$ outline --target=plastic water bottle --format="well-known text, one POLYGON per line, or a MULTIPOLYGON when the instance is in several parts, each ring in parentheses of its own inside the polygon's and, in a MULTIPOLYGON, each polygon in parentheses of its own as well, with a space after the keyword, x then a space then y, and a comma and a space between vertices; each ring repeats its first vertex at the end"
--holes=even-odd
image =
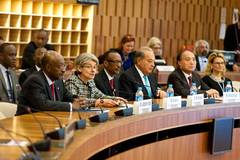
POLYGON ((197 94, 197 90, 196 83, 193 82, 191 87, 190 90, 190 95, 196 95, 197 94))
POLYGON ((173 97, 174 96, 174 92, 173 85, 171 84, 169 84, 167 90, 167 97, 173 97))
POLYGON ((139 101, 143 100, 143 94, 142 87, 138 87, 138 89, 135 95, 135 101, 139 101))
POLYGON ((231 83, 230 81, 227 81, 227 84, 225 88, 225 92, 232 92, 232 88, 231 83))

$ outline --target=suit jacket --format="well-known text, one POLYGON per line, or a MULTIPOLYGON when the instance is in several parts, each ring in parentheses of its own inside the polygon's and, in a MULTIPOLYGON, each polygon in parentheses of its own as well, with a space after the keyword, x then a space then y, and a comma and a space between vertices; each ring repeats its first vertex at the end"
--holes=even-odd
MULTIPOLYGON (((7 88, 6 83, 2 72, 0 69, 0 101, 2 101, 9 102, 7 88)), ((10 70, 10 74, 11 78, 13 85, 12 83, 14 95, 16 102, 17 102, 18 95, 19 89, 17 86, 18 84, 18 79, 14 71, 10 69, 9 72, 10 70)))
POLYGON ((70 111, 70 103, 68 103, 73 101, 73 95, 69 92, 65 88, 62 80, 57 80, 54 82, 55 86, 55 93, 56 101, 54 101, 54 100, 51 93, 51 89, 43 72, 41 71, 40 71, 35 74, 32 74, 25 82, 22 87, 21 94, 20 92, 19 99, 19 103, 17 111, 17 115, 28 113, 24 107, 21 106, 24 106, 29 107, 34 109, 43 111, 70 111))
POLYGON ((95 77, 94 79, 96 87, 106 95, 113 96, 117 96, 119 95, 118 90, 118 77, 115 76, 114 79, 114 85, 115 91, 115 95, 113 94, 113 90, 112 90, 110 85, 109 80, 105 71, 103 70, 101 70, 95 77))
MULTIPOLYGON (((178 96, 187 97, 190 93, 190 88, 187 80, 184 74, 181 70, 181 69, 178 68, 170 74, 168 78, 168 84, 173 84, 174 94, 178 96)), ((198 89, 198 94, 204 93, 204 95, 206 91, 210 89, 202 80, 200 76, 196 72, 192 72, 192 82, 195 82, 198 89)))
POLYGON ((32 74, 36 72, 37 72, 37 70, 35 66, 34 66, 30 68, 21 73, 19 79, 19 84, 22 86, 25 80, 32 74))
POLYGON ((135 100, 135 94, 138 88, 138 87, 142 87, 142 90, 144 95, 144 99, 153 98, 157 97, 156 96, 157 86, 157 82, 156 77, 152 74, 148 76, 148 77, 150 84, 152 93, 152 97, 149 97, 146 89, 144 86, 144 84, 135 66, 134 66, 129 69, 121 74, 119 78, 119 94, 122 98, 123 97, 128 100, 135 100))

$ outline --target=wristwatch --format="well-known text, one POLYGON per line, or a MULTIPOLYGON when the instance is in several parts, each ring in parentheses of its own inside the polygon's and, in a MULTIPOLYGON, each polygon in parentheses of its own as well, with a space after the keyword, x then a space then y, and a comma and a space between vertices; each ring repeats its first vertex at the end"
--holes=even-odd
POLYGON ((100 99, 100 103, 103 104, 104 102, 104 101, 101 97, 100 99))

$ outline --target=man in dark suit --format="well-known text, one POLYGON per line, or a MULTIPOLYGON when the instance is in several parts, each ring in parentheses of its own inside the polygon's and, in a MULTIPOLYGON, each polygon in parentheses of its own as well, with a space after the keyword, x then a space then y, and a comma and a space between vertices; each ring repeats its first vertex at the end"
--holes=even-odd
POLYGON ((20 74, 19 81, 19 83, 22 87, 23 82, 32 74, 40 70, 42 66, 42 62, 41 62, 44 55, 47 51, 45 48, 40 48, 36 49, 33 59, 34 59, 35 65, 33 67, 29 68, 20 74))
POLYGON ((144 96, 144 99, 160 97, 158 96, 162 97, 161 98, 166 96, 166 92, 162 91, 157 92, 157 82, 156 77, 152 75, 152 72, 154 68, 155 56, 152 49, 148 47, 143 47, 138 51, 137 51, 135 55, 134 62, 135 65, 126 71, 121 74, 119 80, 119 95, 129 100, 134 100, 135 98, 135 94, 138 88, 138 87, 142 87, 143 92, 144 96))
POLYGON ((2 43, 4 44, 0 45, 0 101, 4 101, 13 103, 17 103, 18 93, 18 81, 17 77, 15 73, 11 68, 14 68, 16 64, 16 49, 14 45, 6 43, 2 43))
POLYGON ((198 90, 198 93, 203 93, 209 96, 214 97, 218 97, 219 95, 218 91, 214 90, 216 89, 211 89, 202 81, 200 76, 194 71, 196 67, 196 61, 194 53, 188 50, 184 50, 184 51, 177 55, 177 63, 178 65, 176 69, 169 75, 168 80, 168 84, 172 84, 173 86, 174 91, 175 95, 179 96, 186 97, 190 94, 190 89, 193 82, 196 83, 196 86, 198 90))
POLYGON ((63 84, 62 80, 65 69, 64 58, 58 53, 54 51, 48 51, 44 56, 42 60, 42 70, 35 74, 32 74, 23 84, 21 92, 19 98, 19 103, 17 113, 17 115, 27 113, 26 109, 21 106, 26 106, 32 108, 36 110, 47 111, 70 111, 74 109, 79 109, 81 103, 79 99, 75 99, 71 93, 67 91, 63 84))
POLYGON ((209 52, 209 45, 207 41, 203 40, 199 40, 195 42, 194 51, 194 52, 196 56, 196 70, 199 71, 204 72, 206 68, 208 61, 208 57, 207 59, 209 52))
POLYGON ((103 65, 103 69, 95 76, 94 80, 97 88, 105 94, 111 96, 119 96, 118 89, 118 75, 121 69, 121 66, 122 62, 120 54, 114 50, 110 50, 106 52, 105 52, 103 56, 104 58, 103 65))
POLYGON ((42 30, 37 30, 35 34, 34 33, 34 38, 24 49, 22 61, 22 64, 21 68, 24 69, 30 68, 34 66, 35 64, 33 58, 34 57, 35 51, 37 48, 41 48, 43 47, 47 49, 48 50, 54 50, 53 46, 49 44, 47 44, 48 40, 49 34, 46 30, 40 29, 42 30))

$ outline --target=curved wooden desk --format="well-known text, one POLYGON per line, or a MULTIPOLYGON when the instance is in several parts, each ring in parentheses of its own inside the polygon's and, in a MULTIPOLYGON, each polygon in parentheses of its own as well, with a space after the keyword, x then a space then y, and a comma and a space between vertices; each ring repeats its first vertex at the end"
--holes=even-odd
MULTIPOLYGON (((142 115, 136 115, 129 117, 116 119, 114 118, 107 122, 99 124, 95 124, 91 123, 86 129, 76 131, 75 133, 73 142, 65 149, 58 149, 53 147, 51 151, 60 150, 62 154, 60 159, 103 159, 107 158, 112 159, 141 159, 152 159, 177 160, 182 159, 186 160, 190 159, 219 160, 240 159, 240 147, 239 143, 240 139, 240 134, 239 123, 235 126, 233 138, 233 146, 231 151, 218 155, 211 155, 208 150, 208 137, 209 125, 213 118, 228 116, 232 116, 239 120, 240 114, 240 108, 239 104, 216 104, 202 107, 186 108, 170 110, 163 110, 142 115)), ((33 120, 32 115, 26 115, 0 121, 7 128, 12 129, 29 137, 34 141, 42 138, 41 132, 38 125, 33 120)), ((6 147, 0 146, 0 159, 16 159, 22 152, 16 147, 6 147)), ((35 114, 43 124, 46 131, 49 131, 58 126, 52 119, 40 113, 35 114)), ((74 113, 70 118, 69 113, 61 112, 53 112, 63 123, 67 123, 69 119, 76 119, 78 114, 74 113)), ((0 132, 0 138, 7 137, 4 133, 0 132)), ((83 117, 88 117, 90 113, 84 113, 83 117)))

